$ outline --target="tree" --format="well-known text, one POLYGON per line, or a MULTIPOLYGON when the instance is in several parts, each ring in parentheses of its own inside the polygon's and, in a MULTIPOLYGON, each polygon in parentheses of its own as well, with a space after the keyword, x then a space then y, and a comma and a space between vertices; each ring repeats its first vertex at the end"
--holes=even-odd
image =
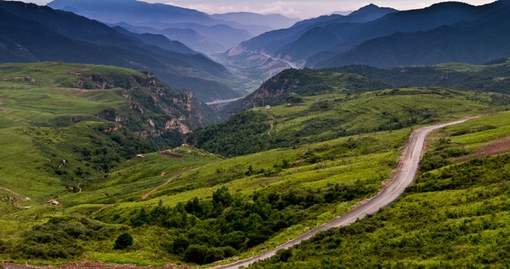
POLYGON ((133 238, 128 232, 121 234, 116 240, 114 245, 114 249, 118 250, 122 250, 127 248, 131 246, 133 243, 133 238))

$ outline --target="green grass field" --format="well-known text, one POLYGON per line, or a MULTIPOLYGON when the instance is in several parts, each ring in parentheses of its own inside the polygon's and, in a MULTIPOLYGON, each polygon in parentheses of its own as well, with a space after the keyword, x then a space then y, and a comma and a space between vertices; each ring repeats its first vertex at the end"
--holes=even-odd
POLYGON ((510 134, 508 113, 504 112, 483 116, 458 125, 448 126, 430 135, 428 142, 428 153, 441 153, 453 148, 464 147, 470 150, 463 157, 469 157, 466 162, 456 162, 454 158, 447 158, 451 163, 440 168, 420 174, 415 182, 402 197, 387 208, 350 226, 325 232, 285 253, 281 253, 272 259, 257 264, 252 268, 329 268, 337 263, 347 268, 357 268, 361 259, 364 267, 405 268, 496 268, 508 266, 508 236, 510 232, 508 209, 510 166, 508 162, 510 147, 501 145, 502 140, 508 141, 510 134), (472 156, 475 152, 497 143, 502 151, 494 152, 488 156, 472 156))
POLYGON ((427 160, 450 161, 448 148, 464 148, 468 158, 476 158, 479 150, 510 134, 509 114, 493 103, 496 94, 461 91, 438 88, 414 88, 349 94, 345 93, 308 96, 299 104, 274 106, 269 109, 253 109, 268 126, 255 136, 274 144, 255 153, 228 158, 186 145, 158 151, 126 127, 96 116, 106 109, 125 109, 127 102, 122 96, 123 87, 136 83, 140 73, 128 70, 99 66, 70 65, 59 63, 42 63, 27 65, 0 65, 0 246, 0 257, 18 262, 30 260, 32 264, 53 264, 81 260, 89 260, 146 265, 161 265, 165 263, 195 263, 197 255, 193 256, 190 250, 203 251, 208 258, 197 263, 203 264, 235 256, 243 258, 266 251, 348 211, 360 201, 374 195, 387 179, 391 178, 405 143, 412 130, 421 126, 468 116, 482 116, 460 125, 448 127, 432 135, 428 145, 433 154, 427 160), (82 84, 97 82, 87 77, 105 73, 126 84, 101 84, 105 89, 87 90, 82 84), (126 231, 134 238, 133 244, 122 250, 113 248, 116 238, 126 231), (221 238, 236 238, 240 242, 223 242, 221 238), (50 199, 58 200, 59 206, 47 204, 50 199), (248 221, 233 228, 237 220, 248 221), (242 229, 253 226, 254 233, 242 229), (269 120, 274 126, 269 135, 269 120), (259 232, 266 237, 257 237, 259 232))

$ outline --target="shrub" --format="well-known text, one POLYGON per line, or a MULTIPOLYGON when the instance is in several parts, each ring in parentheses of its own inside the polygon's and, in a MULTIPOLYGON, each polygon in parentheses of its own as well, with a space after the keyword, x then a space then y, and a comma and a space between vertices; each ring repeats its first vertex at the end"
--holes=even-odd
POLYGON ((129 247, 133 244, 133 237, 128 233, 123 233, 117 238, 115 242, 114 249, 121 250, 125 249, 129 247))

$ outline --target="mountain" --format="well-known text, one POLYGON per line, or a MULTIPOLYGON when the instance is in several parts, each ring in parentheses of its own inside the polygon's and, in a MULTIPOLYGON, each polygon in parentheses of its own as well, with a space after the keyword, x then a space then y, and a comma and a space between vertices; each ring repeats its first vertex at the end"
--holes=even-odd
POLYGON ((498 248, 490 249, 492 245, 505 246, 510 244, 510 239, 506 235, 510 229, 507 204, 510 194, 506 185, 510 176, 508 165, 510 158, 508 143, 508 113, 497 113, 490 116, 484 116, 458 125, 447 127, 432 134, 434 138, 427 141, 427 149, 420 163, 420 169, 412 185, 407 188, 401 197, 385 208, 347 226, 332 229, 317 234, 308 240, 286 250, 280 250, 274 257, 249 266, 256 269, 293 268, 299 263, 299 268, 328 268, 342 263, 342 268, 360 268, 359 260, 363 260, 363 268, 481 268, 486 267, 501 268, 510 263, 510 248, 498 248))
POLYGON ((200 12, 192 9, 188 9, 170 5, 160 4, 151 4, 144 2, 133 0, 111 0, 107 1, 97 0, 76 0, 72 1, 66 0, 54 0, 46 5, 55 9, 67 10, 80 15, 94 14, 91 18, 107 23, 128 22, 135 22, 141 25, 153 25, 153 23, 184 23, 192 21, 196 23, 207 25, 214 25, 215 21, 209 17, 206 13, 200 12))
POLYGON ((7 62, 63 61, 68 62, 112 65, 154 72, 164 81, 175 88, 187 88, 195 92, 198 97, 206 101, 217 99, 238 97, 239 93, 217 81, 226 80, 232 78, 232 74, 224 67, 202 54, 195 52, 181 44, 167 40, 161 36, 151 36, 147 40, 133 34, 115 30, 102 23, 79 16, 69 12, 59 11, 46 7, 17 2, 3 1, 0 4, 2 34, 1 38, 2 42, 0 61, 7 62))
POLYGON ((165 4, 150 4, 145 2, 133 0, 116 0, 112 1, 90 0, 54 0, 47 5, 53 8, 69 11, 106 23, 116 25, 124 23, 137 27, 148 27, 149 33, 163 34, 171 39, 180 41, 195 50, 207 53, 213 53, 222 52, 237 45, 241 42, 266 31, 272 30, 281 25, 289 25, 296 20, 274 15, 261 15, 250 13, 242 13, 218 15, 210 15, 198 11, 165 4))
POLYGON ((264 80, 271 76, 277 70, 289 68, 293 65, 299 67, 319 68, 358 63, 363 64, 376 64, 380 66, 390 66, 412 64, 432 64, 440 62, 458 61, 472 63, 482 63, 496 58, 507 57, 505 42, 506 35, 499 37, 497 33, 505 33, 507 23, 504 19, 490 18, 498 15, 497 11, 504 9, 509 4, 509 0, 501 0, 496 2, 480 6, 474 6, 463 3, 453 2, 438 3, 423 9, 400 11, 369 5, 346 16, 336 15, 324 16, 299 22, 290 28, 268 32, 241 43, 238 47, 223 55, 223 62, 231 61, 237 66, 241 65, 246 68, 244 73, 253 75, 253 79, 264 80), (492 28, 482 34, 477 28, 492 28), (493 49, 483 51, 485 45, 490 45, 493 49), (469 44, 475 44, 476 48, 469 49, 469 44), (469 38, 469 31, 476 33, 469 38))
POLYGON ((246 97, 231 104, 226 108, 230 115, 243 109, 247 109, 269 105, 271 106, 298 102, 304 96, 310 96, 331 93, 347 93, 362 92, 366 91, 387 89, 392 87, 390 84, 362 76, 335 72, 326 72, 309 69, 301 70, 293 69, 289 69, 283 71, 265 82, 255 91, 246 97))
POLYGON ((268 32, 241 43, 236 47, 221 55, 216 55, 224 63, 229 67, 236 70, 242 75, 254 81, 258 84, 273 76, 283 70, 290 68, 299 68, 304 67, 306 58, 313 55, 318 52, 329 49, 333 45, 353 34, 359 25, 373 19, 396 12, 396 10, 369 5, 363 8, 346 16, 335 14, 302 21, 298 22, 288 29, 281 29, 268 32), (345 34, 338 34, 334 31, 339 31, 345 34))
POLYGON ((366 65, 350 65, 327 69, 328 72, 334 72, 351 73, 390 83, 394 87, 402 87, 406 86, 421 87, 448 87, 460 89, 466 89, 478 91, 497 92, 506 94, 510 94, 510 60, 503 58, 480 65, 473 65, 457 63, 449 63, 430 66, 413 66, 386 68, 378 68, 366 65))
POLYGON ((212 14, 211 17, 219 20, 236 22, 236 23, 253 27, 251 32, 256 35, 276 29, 281 29, 288 28, 299 21, 298 19, 294 18, 290 18, 277 14, 270 14, 264 15, 255 13, 247 12, 230 12, 232 13, 218 14, 212 14))
MULTIPOLYGON (((329 25, 346 24, 347 31, 353 30, 348 25, 355 25, 379 18, 385 15, 396 12, 396 10, 385 8, 381 8, 374 5, 369 5, 358 10, 346 16, 336 14, 327 16, 322 16, 317 18, 301 21, 292 26, 291 28, 273 31, 261 35, 244 42, 238 45, 246 51, 264 51, 273 55, 281 55, 282 58, 288 55, 292 60, 299 60, 307 57, 297 54, 288 53, 284 48, 299 39, 305 35, 310 35, 312 31, 324 29, 329 25)), ((307 47, 311 51, 307 53, 311 55, 321 50, 314 49, 314 45, 323 43, 322 39, 312 40, 303 38, 303 41, 309 43, 307 47)), ((327 30, 329 34, 336 38, 334 43, 326 43, 330 45, 338 42, 340 37, 344 38, 343 33, 337 33, 327 30)))
POLYGON ((447 62, 458 62, 480 64, 495 59, 510 56, 510 50, 507 45, 510 40, 510 36, 504 33, 510 33, 510 19, 508 15, 510 11, 510 4, 499 8, 492 12, 486 14, 477 20, 472 20, 451 25, 446 25, 433 30, 409 33, 400 32, 368 41, 351 50, 317 64, 317 67, 331 67, 349 64, 367 64, 380 67, 420 65, 428 65, 447 62))
POLYGON ((196 99, 191 91, 178 92, 162 82, 152 73, 116 67, 99 65, 75 64, 56 62, 45 62, 43 63, 10 63, 1 65, 2 87, 2 108, 9 114, 14 110, 19 115, 15 117, 1 117, 2 128, 25 126, 48 128, 58 128, 69 127, 81 122, 93 122, 107 126, 115 125, 117 129, 123 129, 146 140, 154 148, 164 148, 182 145, 182 136, 194 129, 219 121, 216 113, 204 103, 196 99), (17 90, 27 86, 26 91, 17 90), (54 106, 50 111, 44 107, 54 106))

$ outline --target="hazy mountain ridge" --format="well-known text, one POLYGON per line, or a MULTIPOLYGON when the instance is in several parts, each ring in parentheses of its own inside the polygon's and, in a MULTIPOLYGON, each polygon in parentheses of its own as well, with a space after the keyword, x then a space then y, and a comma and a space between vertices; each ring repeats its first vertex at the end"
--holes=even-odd
MULTIPOLYGON (((336 15, 322 16, 317 18, 301 21, 297 23, 292 27, 287 29, 272 31, 251 39, 240 44, 243 49, 251 51, 264 51, 271 54, 284 56, 289 55, 294 61, 302 58, 297 55, 289 54, 282 50, 286 45, 295 41, 309 31, 318 28, 323 28, 328 25, 344 23, 353 24, 366 22, 371 19, 376 19, 391 13, 396 12, 396 10, 376 7, 375 5, 370 5, 361 9, 346 16, 334 14, 336 15)), ((314 52, 313 46, 308 47, 314 52)), ((320 42, 320 40, 315 40, 312 42, 320 42)))
POLYGON ((127 23, 137 27, 146 27, 153 28, 152 33, 161 33, 168 37, 182 42, 193 49, 208 53, 222 52, 236 45, 245 40, 269 30, 285 25, 290 25, 298 20, 276 15, 262 15, 251 13, 237 13, 209 15, 199 11, 163 4, 150 4, 145 2, 130 0, 100 1, 95 0, 91 1, 87 0, 74 1, 64 0, 56 0, 49 3, 50 7, 74 12, 78 14, 104 22, 112 24, 127 23))
POLYGON ((504 46, 505 40, 500 40, 493 44, 493 52, 480 53, 484 46, 491 45, 490 40, 497 40, 497 30, 504 34, 509 31, 500 25, 506 21, 491 20, 491 16, 496 16, 498 10, 503 9, 510 3, 506 0, 501 0, 486 5, 475 6, 457 2, 448 2, 438 3, 423 9, 402 11, 380 8, 374 5, 367 6, 346 16, 336 15, 324 16, 299 22, 290 28, 269 32, 243 42, 226 56, 227 59, 235 59, 238 64, 243 58, 248 62, 253 61, 255 54, 267 54, 275 58, 290 61, 299 66, 318 68, 358 63, 371 65, 390 66, 422 64, 434 64, 442 62, 459 61, 479 64, 492 59, 509 56, 504 46), (441 55, 431 54, 426 44, 435 46, 442 41, 444 46, 449 46, 451 50, 435 51, 441 55), (457 25, 463 22, 466 28, 469 24, 473 27, 461 34, 462 28, 457 25), (478 34, 477 27, 489 27, 490 31, 478 34), (470 31, 474 31, 480 37, 465 39, 470 31), (477 48, 469 48, 473 38, 477 48), (426 37, 426 31, 439 31, 426 37), (480 42, 480 39, 485 39, 487 43, 480 42), (474 60, 478 53, 479 59, 474 60), (420 57, 429 61, 419 60, 420 57))
MULTIPOLYGON (((463 20, 427 31, 416 31, 412 32, 402 31, 396 32, 388 36, 381 37, 367 41, 351 50, 317 64, 318 67, 331 67, 348 64, 367 64, 382 67, 413 65, 427 65, 448 62, 461 62, 479 64, 498 58, 510 56, 510 52, 507 48, 507 35, 503 34, 509 32, 507 16, 509 9, 508 1, 500 1, 493 4, 474 8, 465 5, 467 17, 462 16, 462 11, 458 14, 463 20)), ((457 10, 456 6, 462 5, 448 2, 452 10, 457 10)), ((446 11, 441 11, 438 16, 447 17, 446 11)), ((441 5, 438 4, 431 7, 437 10, 441 5)))
POLYGON ((71 13, 31 4, 2 1, 0 7, 5 14, 1 18, 3 30, 2 38, 4 45, 2 56, 2 61, 14 62, 61 61, 80 63, 103 64, 132 68, 154 72, 167 83, 177 88, 187 88, 195 92, 199 98, 209 102, 208 96, 212 96, 216 99, 236 97, 241 95, 229 87, 212 80, 223 80, 232 78, 232 74, 223 66, 213 61, 204 55, 185 48, 183 45, 159 38, 158 42, 164 44, 166 48, 157 47, 152 38, 148 42, 132 34, 125 35, 101 23, 71 13))
MULTIPOLYGON (((258 26, 262 32, 261 33, 269 31, 275 29, 284 28, 288 28, 300 20, 293 18, 289 18, 279 14, 270 14, 264 15, 255 13, 247 12, 229 12, 231 13, 219 14, 212 14, 211 17, 221 20, 228 21, 232 21, 244 25, 258 26)), ((254 31, 253 34, 257 34, 254 31)))

